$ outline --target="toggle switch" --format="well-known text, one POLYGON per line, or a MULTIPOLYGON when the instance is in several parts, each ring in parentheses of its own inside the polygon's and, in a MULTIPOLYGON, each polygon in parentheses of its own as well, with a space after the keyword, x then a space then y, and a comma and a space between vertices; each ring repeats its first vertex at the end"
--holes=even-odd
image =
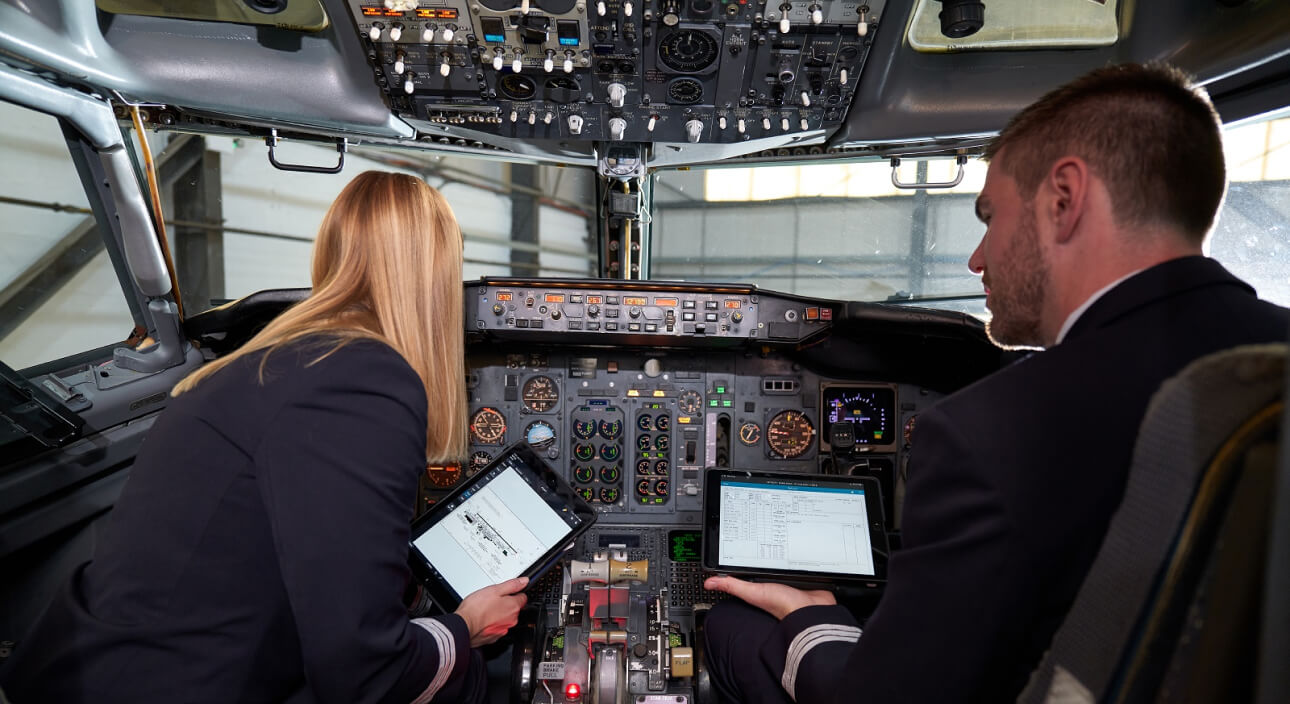
POLYGON ((574 135, 580 135, 583 127, 584 121, 580 115, 576 114, 570 114, 567 119, 567 123, 570 133, 574 135))
POLYGON ((727 127, 727 118, 723 115, 718 117, 718 126, 720 130, 725 130, 727 127))
POLYGON ((802 91, 800 95, 801 95, 801 104, 805 107, 809 107, 811 104, 811 102, 808 91, 802 91))
POLYGON ((442 37, 444 42, 451 42, 455 35, 454 29, 450 26, 445 26, 442 31, 442 37))
POLYGON ((839 85, 847 85, 849 76, 848 77, 848 72, 845 68, 839 70, 839 85))
POLYGON ((546 73, 551 73, 554 69, 554 50, 547 50, 546 57, 543 62, 543 68, 546 73))
POLYGON ((600 16, 605 16, 607 11, 606 6, 604 0, 598 0, 596 6, 597 14, 600 16))
POLYGON ((651 115, 647 123, 647 131, 653 132, 657 123, 658 117, 657 115, 651 115))
POLYGON ((382 32, 382 27, 378 24, 373 24, 369 31, 368 35, 370 40, 374 42, 379 40, 381 36, 382 32))
POLYGON ((763 130, 768 132, 771 128, 771 122, 769 117, 764 117, 762 121, 763 130))
POLYGON ((781 118, 781 129, 784 131, 788 131, 790 128, 790 120, 786 117, 781 118))
POLYGON ((702 121, 695 119, 690 119, 685 125, 687 140, 691 143, 697 143, 701 137, 703 126, 702 121))
POLYGON ((391 28, 389 34, 390 40, 396 42, 400 40, 402 35, 403 30, 402 25, 398 24, 394 24, 391 28))
POLYGON ((414 78, 415 80, 415 73, 409 72, 406 76, 403 86, 405 93, 412 94, 415 89, 414 78))
POLYGON ((493 68, 497 71, 501 71, 503 67, 504 63, 504 59, 502 55, 499 50, 499 53, 496 53, 493 58, 492 63, 493 68))
POLYGON ((572 51, 565 51, 565 57, 562 68, 565 73, 572 73, 574 69, 574 65, 573 61, 574 55, 572 51))

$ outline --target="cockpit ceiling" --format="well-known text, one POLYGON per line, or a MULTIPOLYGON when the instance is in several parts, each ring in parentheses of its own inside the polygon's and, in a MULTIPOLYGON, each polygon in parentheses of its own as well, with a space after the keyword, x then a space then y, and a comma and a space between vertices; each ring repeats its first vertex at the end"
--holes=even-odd
POLYGON ((929 34, 939 2, 905 0, 644 0, 228 0, 201 4, 201 18, 180 18, 156 0, 98 0, 98 7, 72 0, 36 3, 0 0, 0 56, 16 67, 39 70, 112 100, 149 105, 154 128, 267 135, 270 127, 289 137, 476 153, 497 158, 591 165, 614 144, 641 145, 649 166, 707 163, 744 155, 791 152, 814 158, 974 151, 1018 109, 1045 90, 1097 66, 1117 61, 1167 59, 1217 85, 1220 112, 1231 97, 1231 119, 1244 118, 1266 101, 1250 100, 1266 86, 1269 65, 1278 81, 1290 74, 1290 8, 1280 3, 1188 2, 1080 3, 1080 9, 1040 16, 1034 2, 988 0, 976 51, 960 39, 935 48, 929 34), (1016 32, 1021 19, 1044 50, 996 50, 1000 33, 1016 32))

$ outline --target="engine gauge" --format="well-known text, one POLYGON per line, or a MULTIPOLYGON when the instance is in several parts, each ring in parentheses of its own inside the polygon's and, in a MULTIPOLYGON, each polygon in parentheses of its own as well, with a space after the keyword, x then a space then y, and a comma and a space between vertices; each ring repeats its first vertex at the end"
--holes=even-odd
POLYGON ((637 444, 639 452, 646 452, 650 450, 652 446, 652 439, 650 435, 646 434, 640 434, 637 440, 637 444))
POLYGON ((527 381, 522 388, 522 400, 524 405, 528 410, 539 413, 551 410, 556 404, 559 392, 555 382, 549 376, 535 376, 527 381))
POLYGON ((809 450, 815 435, 815 429, 811 421, 798 411, 788 410, 776 414, 766 426, 766 438, 771 450, 784 459, 793 459, 801 456, 809 450))
POLYGON ((827 386, 822 391, 822 414, 827 423, 849 422, 853 424, 857 445, 888 445, 896 442, 894 425, 895 405, 895 391, 889 387, 867 387, 827 386))
POLYGON ((637 420, 637 427, 643 431, 649 431, 653 430, 653 426, 654 420, 652 416, 648 414, 641 414, 637 420))
POLYGON ((578 443, 574 445, 573 451, 576 458, 582 461, 589 461, 593 459, 595 455, 595 447, 591 444, 578 443))
POLYGON ((702 31, 694 29, 681 29, 668 34, 659 39, 658 52, 659 59, 666 67, 678 73, 697 73, 711 66, 719 57, 720 47, 716 38, 702 31))
POLYGON ((484 407, 477 410, 470 420, 470 433, 473 444, 497 445, 502 444, 507 426, 506 421, 501 412, 494 408, 484 407))
POLYGON ((603 420, 599 422, 599 431, 602 437, 612 440, 617 438, 620 434, 622 430, 622 421, 615 419, 613 420, 603 420))
POLYGON ((433 487, 442 489, 451 487, 457 483, 462 477, 462 468, 460 464, 453 463, 446 465, 428 465, 426 469, 427 480, 433 487))
POLYGON ((617 502, 621 495, 619 489, 612 487, 604 487, 600 489, 599 496, 601 502, 611 504, 617 502))
POLYGON ((739 433, 739 439, 741 443, 747 446, 754 446, 759 443, 762 435, 762 429, 757 423, 751 422, 745 422, 740 426, 739 433))
POLYGON ((659 451, 667 451, 670 445, 670 441, 669 436, 664 434, 665 435, 660 435, 655 438, 654 445, 655 449, 659 451))
POLYGON ((601 468, 599 474, 601 482, 612 484, 617 482, 621 474, 620 468, 616 465, 611 465, 601 468))
POLYGON ((666 432, 670 427, 670 417, 665 414, 660 414, 655 421, 655 427, 660 431, 666 432))
POLYGON ((592 481, 594 477, 593 469, 589 466, 579 465, 574 468, 574 477, 576 481, 583 483, 588 483, 592 481))
POLYGON ((669 485, 667 480, 658 480, 654 486, 654 493, 658 496, 668 496, 669 485))
POLYGON ((585 502, 593 502, 595 499, 595 493, 593 489, 589 487, 580 487, 575 489, 575 491, 585 502))
POLYGON ((600 447, 600 456, 604 461, 611 462, 615 461, 619 458, 621 451, 617 444, 605 444, 600 447))
POLYGON ((591 438, 596 432, 597 426, 595 421, 591 420, 579 420, 574 423, 574 433, 578 438, 585 439, 591 438))
POLYGON ((467 476, 472 476, 480 471, 492 461, 493 457, 489 453, 482 451, 477 451, 471 455, 467 471, 467 476))
POLYGON ((655 462, 654 469, 655 474, 662 476, 667 476, 669 472, 670 466, 668 460, 662 459, 655 462))
POLYGON ((539 420, 529 424, 525 431, 525 440, 536 449, 545 449, 554 443, 556 437, 554 427, 545 421, 539 420))
POLYGON ((651 474, 651 461, 648 459, 639 459, 636 465, 636 473, 639 475, 647 475, 651 474))
POLYGON ((642 479, 637 482, 636 489, 637 494, 641 496, 650 496, 650 482, 646 479, 642 479))
POLYGON ((700 394, 693 390, 685 390, 680 393, 677 398, 678 409, 685 415, 693 415, 698 414, 702 406, 702 398, 700 394))

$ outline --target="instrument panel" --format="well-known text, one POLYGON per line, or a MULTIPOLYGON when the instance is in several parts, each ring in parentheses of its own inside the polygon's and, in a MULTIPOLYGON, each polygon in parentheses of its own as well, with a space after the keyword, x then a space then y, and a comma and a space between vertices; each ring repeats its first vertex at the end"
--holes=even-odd
POLYGON ((777 138, 782 144, 836 129, 845 118, 887 0, 471 0, 382 3, 371 0, 347 0, 354 28, 366 48, 374 82, 398 115, 412 124, 471 139, 661 142, 735 144, 756 139, 777 138))

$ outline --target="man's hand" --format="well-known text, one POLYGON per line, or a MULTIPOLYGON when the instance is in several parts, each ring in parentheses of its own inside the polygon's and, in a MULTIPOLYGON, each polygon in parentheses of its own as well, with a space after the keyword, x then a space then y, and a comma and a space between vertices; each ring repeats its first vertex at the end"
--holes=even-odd
POLYGON ((528 585, 528 577, 520 577, 498 584, 482 588, 468 595, 461 603, 455 613, 463 618, 470 634, 470 646, 474 648, 495 642, 518 622, 518 614, 527 601, 527 596, 520 591, 528 585))
POLYGON ((774 583, 749 582, 732 577, 710 577, 703 583, 706 589, 730 594, 769 613, 777 619, 781 619, 800 608, 815 605, 833 605, 837 603, 833 594, 828 591, 818 590, 806 591, 785 585, 774 583))

